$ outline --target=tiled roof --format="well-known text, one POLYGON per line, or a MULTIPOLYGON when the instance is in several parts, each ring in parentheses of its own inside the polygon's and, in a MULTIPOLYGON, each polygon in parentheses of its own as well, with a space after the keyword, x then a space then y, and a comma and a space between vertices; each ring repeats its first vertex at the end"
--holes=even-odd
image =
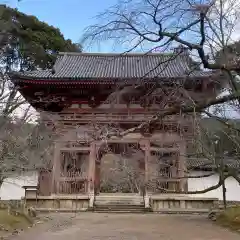
POLYGON ((35 71, 22 73, 22 77, 41 79, 114 79, 155 78, 172 78, 190 76, 190 77, 203 76, 209 76, 210 72, 194 71, 190 69, 188 61, 189 57, 181 54, 177 55, 172 53, 170 54, 157 53, 145 54, 105 54, 83 53, 60 53, 52 70, 35 71))
MULTIPOLYGON (((206 158, 194 158, 190 157, 188 158, 187 159, 187 168, 190 169, 207 170, 211 170, 216 169, 216 165, 210 160, 206 158)), ((224 165, 234 169, 239 169, 240 171, 240 159, 236 158, 225 158, 224 157, 223 162, 224 165)))

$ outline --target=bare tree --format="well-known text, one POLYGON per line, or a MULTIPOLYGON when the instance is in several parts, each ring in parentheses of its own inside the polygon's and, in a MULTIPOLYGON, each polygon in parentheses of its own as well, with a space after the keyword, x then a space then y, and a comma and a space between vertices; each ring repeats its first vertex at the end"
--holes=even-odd
POLYGON ((42 168, 50 168, 50 162, 52 155, 52 135, 50 131, 43 126, 25 122, 24 123, 21 119, 19 120, 8 118, 8 120, 4 117, 2 117, 4 124, 5 128, 1 130, 0 139, 1 144, 0 153, 0 164, 1 168, 0 173, 0 187, 5 179, 13 176, 17 177, 22 175, 22 173, 30 171, 35 171, 42 168))
MULTIPOLYGON (((175 43, 180 43, 187 47, 202 65, 205 69, 224 71, 232 78, 227 78, 231 85, 233 81, 233 76, 232 71, 237 71, 238 67, 236 63, 237 59, 235 57, 227 64, 215 61, 211 62, 209 48, 216 49, 213 44, 205 38, 214 40, 214 34, 218 36, 217 39, 221 38, 228 23, 232 27, 230 33, 233 31, 237 21, 230 18, 233 16, 238 17, 238 12, 231 11, 230 16, 227 16, 229 8, 225 8, 223 1, 212 1, 202 4, 198 2, 181 0, 172 2, 163 0, 153 1, 148 0, 140 1, 133 1, 121 1, 119 5, 113 7, 98 16, 100 19, 100 24, 89 27, 83 39, 92 42, 101 40, 116 39, 123 44, 126 41, 137 43, 133 47, 129 47, 128 51, 138 50, 143 47, 149 47, 146 54, 156 48, 165 50, 173 47, 175 43), (225 24, 223 28, 219 30, 213 27, 217 21, 225 24), (152 48, 147 46, 157 45, 152 48), (187 40, 191 38, 194 42, 187 40), (220 10, 220 14, 216 15, 220 10)), ((204 99, 196 105, 195 103, 181 108, 182 112, 187 112, 200 111, 211 106, 228 102, 238 98, 239 93, 237 91, 223 97, 210 99, 204 102, 204 99)), ((179 112, 179 106, 178 108, 168 109, 164 112, 153 117, 152 122, 153 122, 165 116, 179 112)), ((128 87, 128 91, 131 95, 133 90, 141 87, 141 79, 139 79, 139 86, 128 87)), ((227 36, 225 43, 222 39, 220 45, 222 47, 227 45, 231 36, 227 36)), ((120 91, 127 92, 126 88, 120 91)), ((161 61, 159 64, 163 64, 161 61)))
MULTIPOLYGON (((98 23, 89 27, 82 40, 86 43, 93 44, 109 41, 107 42, 120 44, 124 49, 123 54, 134 51, 142 51, 147 54, 154 51, 166 51, 180 44, 190 51, 194 66, 194 70, 199 69, 211 71, 215 78, 221 86, 221 90, 226 93, 217 97, 211 95, 208 99, 202 98, 197 101, 190 96, 184 100, 184 104, 180 104, 171 106, 166 105, 150 119, 140 124, 139 126, 118 132, 117 136, 122 137, 127 134, 148 127, 153 126, 157 121, 162 121, 168 117, 179 113, 186 114, 196 114, 196 120, 203 111, 209 116, 213 117, 223 125, 238 131, 232 123, 217 116, 212 113, 209 108, 216 108, 224 104, 238 104, 240 93, 236 83, 238 78, 239 66, 239 60, 234 51, 229 52, 227 46, 236 38, 235 33, 238 28, 239 16, 239 2, 235 0, 224 1, 220 0, 199 1, 191 0, 122 0, 116 5, 110 8, 97 16, 98 23), (219 50, 224 50, 223 54, 219 55, 219 50)), ((187 193, 204 193, 217 188, 221 186, 227 177, 232 176, 240 183, 238 172, 234 169, 222 165, 216 162, 216 158, 215 139, 209 137, 211 144, 211 149, 205 149, 205 157, 209 158, 211 162, 215 163, 215 172, 219 172, 219 182, 215 185, 201 191, 193 191, 187 193)), ((147 76, 145 75, 140 78, 135 86, 123 86, 116 90, 115 97, 111 96, 111 101, 123 96, 128 96, 129 100, 133 96, 139 99, 142 95, 146 98, 152 95, 155 90, 160 87, 157 81, 152 89, 146 89, 143 79, 147 76)), ((106 139, 116 135, 116 132, 109 132, 105 135, 106 139)), ((166 63, 160 61, 156 68, 166 63)), ((175 92, 179 91, 176 86, 175 92)), ((185 91, 185 96, 189 95, 185 91)))

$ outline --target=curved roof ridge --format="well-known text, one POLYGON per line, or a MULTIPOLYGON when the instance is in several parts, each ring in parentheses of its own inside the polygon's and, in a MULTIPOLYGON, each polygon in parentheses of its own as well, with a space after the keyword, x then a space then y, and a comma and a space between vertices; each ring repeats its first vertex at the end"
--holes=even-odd
POLYGON ((103 52, 105 53, 97 52, 92 52, 94 53, 88 52, 59 52, 58 55, 62 55, 77 56, 110 56, 108 57, 115 56, 145 56, 143 55, 150 56, 164 56, 162 55, 169 56, 176 55, 176 53, 170 52, 160 52, 162 53, 157 52, 151 53, 153 52, 146 53, 142 52, 122 53, 111 53, 103 52))
MULTIPOLYGON (((59 54, 52 70, 52 74, 48 71, 26 72, 20 76, 23 76, 31 78, 50 79, 97 79, 101 80, 108 79, 116 80, 125 79, 153 79, 157 78, 161 79, 186 77, 186 71, 189 71, 189 63, 188 58, 184 55, 179 54, 155 53, 149 53, 147 56, 146 53, 130 53, 123 55, 115 53, 72 53, 64 52, 59 54)), ((211 72, 191 71, 188 77, 205 77, 212 74, 211 72)))

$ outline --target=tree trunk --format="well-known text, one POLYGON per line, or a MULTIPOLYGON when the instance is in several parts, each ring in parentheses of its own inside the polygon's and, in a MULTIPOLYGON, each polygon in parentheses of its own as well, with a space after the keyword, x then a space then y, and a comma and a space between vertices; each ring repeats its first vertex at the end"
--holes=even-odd
POLYGON ((2 186, 2 185, 4 181, 4 178, 0 176, 0 190, 2 186))
POLYGON ((223 199, 224 209, 228 208, 227 207, 226 193, 225 181, 224 179, 222 187, 223 195, 223 199))

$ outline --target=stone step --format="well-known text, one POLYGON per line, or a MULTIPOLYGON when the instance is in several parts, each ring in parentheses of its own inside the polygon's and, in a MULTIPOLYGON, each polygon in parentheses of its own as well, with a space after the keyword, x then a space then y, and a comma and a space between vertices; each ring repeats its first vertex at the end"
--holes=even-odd
POLYGON ((100 199, 114 199, 129 200, 127 199, 133 200, 131 199, 136 200, 143 199, 143 197, 141 196, 127 196, 111 195, 105 195, 107 196, 102 195, 99 195, 95 196, 95 198, 100 199))
POLYGON ((112 198, 108 197, 104 198, 95 197, 96 200, 101 201, 107 201, 111 200, 116 201, 135 201, 139 202, 143 201, 143 198, 112 198))
POLYGON ((132 198, 108 198, 110 197, 106 198, 103 198, 95 197, 95 202, 99 202, 99 203, 104 202, 119 203, 123 202, 121 203, 139 204, 144 203, 144 199, 142 198, 134 198, 136 199, 132 198))
POLYGON ((102 199, 143 199, 143 197, 139 196, 136 197, 132 196, 126 196, 128 197, 120 196, 115 195, 117 196, 102 196, 96 195, 98 196, 94 196, 97 198, 102 199))
POLYGON ((94 212, 108 212, 125 213, 141 213, 148 212, 151 210, 145 208, 144 205, 114 205, 110 204, 112 205, 95 205, 93 209, 94 212))
POLYGON ((94 209, 103 210, 114 210, 119 211, 117 210, 121 211, 119 210, 125 210, 129 211, 134 210, 141 210, 141 211, 146 209, 144 207, 140 208, 138 208, 130 207, 132 208, 128 207, 129 208, 123 207, 120 208, 116 207, 94 207, 94 209))
POLYGON ((140 200, 144 198, 142 197, 128 197, 114 196, 95 196, 95 198, 100 199, 114 199, 129 200, 140 200))
POLYGON ((137 202, 131 201, 133 202, 127 201, 101 201, 97 200, 96 202, 96 200, 94 201, 96 205, 100 205, 102 204, 107 205, 105 204, 120 205, 142 205, 145 203, 143 202, 137 202))
POLYGON ((100 213, 132 213, 141 214, 150 212, 151 211, 139 210, 110 210, 112 211, 108 210, 104 210, 94 209, 93 212, 100 213))
POLYGON ((99 205, 95 204, 94 206, 95 208, 108 209, 142 209, 146 207, 143 205, 127 205, 119 204, 117 205, 113 204, 101 205, 103 204, 99 205))
POLYGON ((136 195, 127 196, 121 195, 116 195, 107 195, 95 196, 94 207, 93 211, 96 212, 121 212, 132 213, 130 212, 137 213, 142 213, 146 211, 145 207, 144 206, 144 200, 142 196, 136 195))
POLYGON ((108 202, 95 202, 94 205, 103 206, 107 206, 111 205, 109 206, 115 206, 113 205, 118 206, 142 206, 145 204, 143 203, 124 203, 120 202, 122 203, 108 202))

